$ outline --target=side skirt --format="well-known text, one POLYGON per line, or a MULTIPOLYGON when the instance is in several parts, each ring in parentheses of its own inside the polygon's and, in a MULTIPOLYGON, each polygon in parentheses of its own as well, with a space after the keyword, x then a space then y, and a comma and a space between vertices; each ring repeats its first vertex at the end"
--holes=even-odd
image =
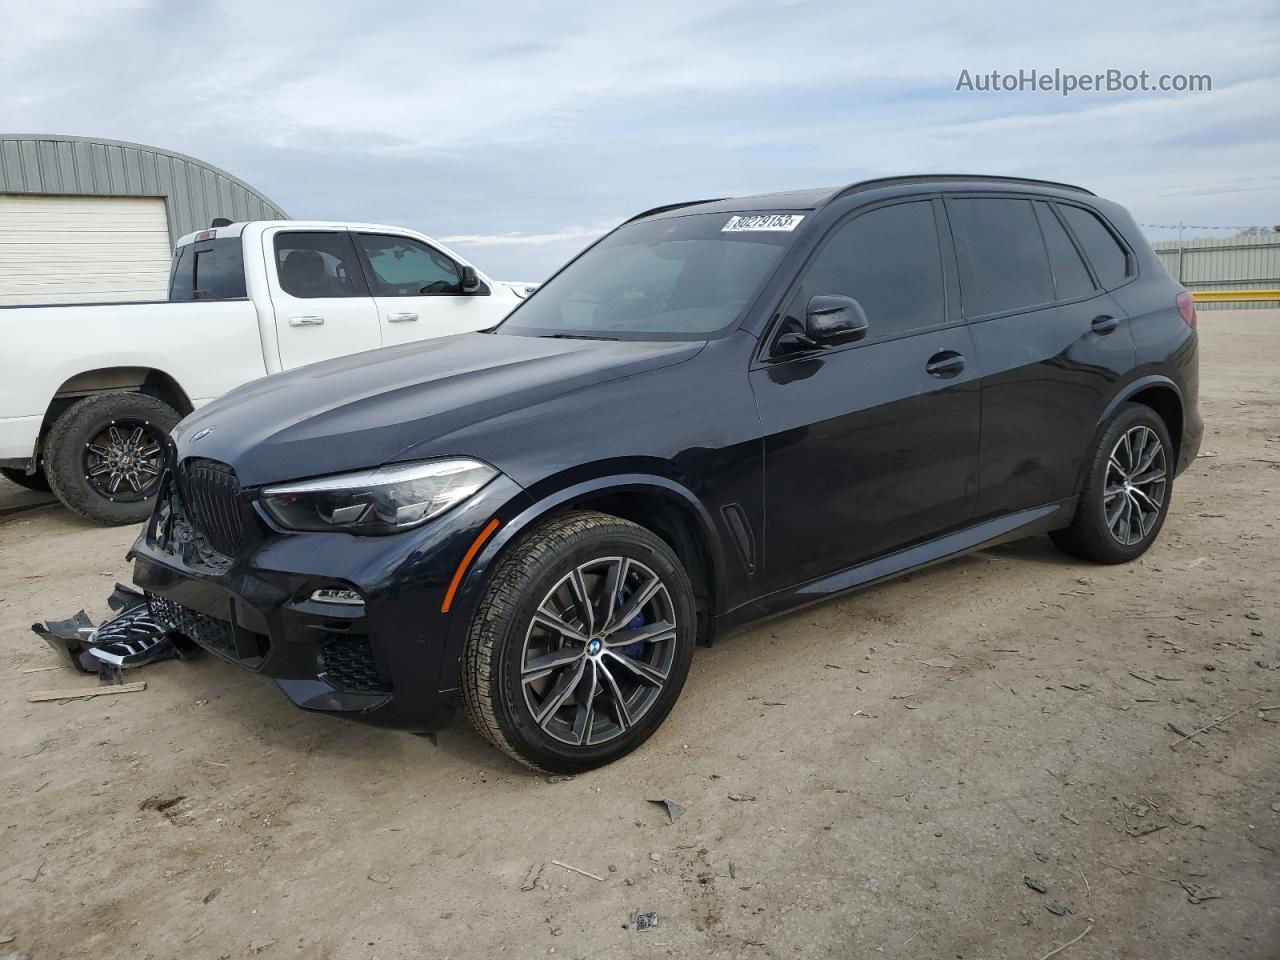
POLYGON ((1077 499, 1073 497, 1066 500, 996 517, 932 540, 865 562, 830 575, 767 595, 726 612, 717 619, 716 634, 719 638, 744 628, 759 620, 775 616, 857 589, 875 584, 961 555, 1063 526, 1074 514, 1077 499))

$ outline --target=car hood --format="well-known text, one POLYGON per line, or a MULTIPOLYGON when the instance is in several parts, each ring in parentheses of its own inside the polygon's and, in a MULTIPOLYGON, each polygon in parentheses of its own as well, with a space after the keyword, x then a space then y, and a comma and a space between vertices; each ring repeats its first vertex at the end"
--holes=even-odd
MULTIPOLYGON (((183 420, 172 432, 179 458, 201 457, 230 463, 245 486, 366 468, 412 457, 413 448, 513 410, 528 410, 552 398, 691 358, 704 345, 700 342, 630 342, 548 338, 470 333, 354 354, 253 381, 204 406, 183 420)), ((462 441, 453 454, 468 454, 462 441)))

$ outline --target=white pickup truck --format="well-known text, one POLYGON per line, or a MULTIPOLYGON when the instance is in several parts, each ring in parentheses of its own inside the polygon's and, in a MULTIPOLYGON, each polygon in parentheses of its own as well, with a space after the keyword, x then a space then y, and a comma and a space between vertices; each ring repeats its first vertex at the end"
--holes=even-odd
POLYGON ((249 380, 325 359, 384 346, 488 328, 500 321, 533 289, 532 285, 493 281, 453 252, 422 234, 394 226, 314 221, 268 221, 231 224, 217 220, 214 227, 181 238, 174 253, 168 301, 78 305, 0 306, 0 472, 11 481, 36 489, 49 488, 70 510, 105 523, 134 523, 146 518, 161 469, 165 436, 178 420, 200 405, 249 380))

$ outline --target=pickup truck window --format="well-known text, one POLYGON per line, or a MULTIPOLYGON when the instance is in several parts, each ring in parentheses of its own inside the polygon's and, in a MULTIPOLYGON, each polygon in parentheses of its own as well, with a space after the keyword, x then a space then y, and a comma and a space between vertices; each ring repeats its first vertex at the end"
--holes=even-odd
POLYGON ((432 295, 456 295, 462 293, 460 273, 453 261, 439 252, 411 238, 387 235, 357 234, 357 240, 367 259, 371 270, 370 276, 375 296, 386 297, 402 297, 432 295))
POLYGON ((178 249, 171 275, 169 299, 173 301, 238 299, 247 297, 241 242, 240 238, 225 238, 188 244, 178 249))
POLYGON ((274 245, 280 286, 289 295, 300 298, 345 298, 370 296, 349 234, 345 231, 329 232, 283 232, 276 235, 274 245))

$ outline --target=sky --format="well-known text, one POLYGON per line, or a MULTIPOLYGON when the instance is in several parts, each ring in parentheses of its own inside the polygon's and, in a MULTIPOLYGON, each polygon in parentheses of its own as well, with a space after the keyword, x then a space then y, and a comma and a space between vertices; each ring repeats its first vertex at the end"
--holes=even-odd
MULTIPOLYGON (((1141 224, 1280 225, 1280 4, 1268 2, 1015 4, 981 2, 855 3, 848 0, 652 0, 623 4, 600 2, 347 3, 0 0, 0 133, 73 135, 135 141, 195 156, 246 180, 295 217, 405 224, 444 241, 493 277, 540 281, 594 238, 640 210, 671 202, 848 183, 871 177, 934 172, 1001 174, 1075 182, 1128 207, 1141 224), (1209 74, 1211 92, 957 91, 960 76, 1056 69, 1071 73, 1209 74)), ((1151 239, 1174 239, 1177 230, 1152 230, 1151 239)), ((1189 228, 1184 235, 1230 235, 1189 228)))

